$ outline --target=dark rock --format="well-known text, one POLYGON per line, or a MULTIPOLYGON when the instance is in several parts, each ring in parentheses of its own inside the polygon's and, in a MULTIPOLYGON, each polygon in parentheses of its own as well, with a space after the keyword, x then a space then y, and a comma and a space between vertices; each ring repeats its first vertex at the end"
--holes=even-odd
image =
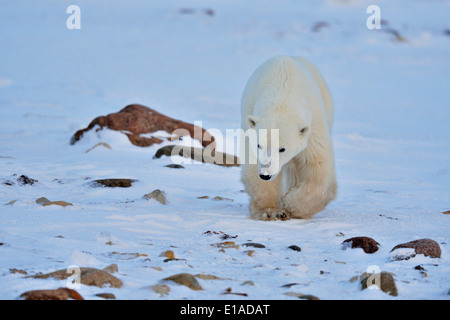
POLYGON ((285 295, 290 296, 296 297, 300 299, 307 300, 320 300, 319 298, 313 295, 306 294, 294 292, 286 292, 285 295))
POLYGON ((400 248, 410 248, 415 250, 415 254, 408 256, 396 256, 396 260, 406 260, 413 257, 417 254, 423 254, 424 256, 428 256, 432 258, 441 258, 441 250, 439 245, 436 241, 429 239, 420 239, 400 244, 395 246, 391 251, 392 252, 400 248))
POLYGON ((21 185, 32 185, 38 180, 35 180, 24 175, 21 175, 17 180, 17 182, 21 185))
POLYGON ((194 160, 200 162, 209 163, 223 166, 228 167, 239 166, 239 158, 233 155, 220 152, 216 152, 215 150, 210 150, 192 147, 187 146, 175 145, 169 145, 158 149, 153 158, 157 159, 163 156, 168 156, 177 155, 194 160))
POLYGON ((378 251, 378 249, 379 243, 374 240, 374 239, 367 237, 362 236, 360 237, 355 237, 344 240, 342 244, 343 244, 344 248, 348 245, 351 245, 351 248, 361 248, 365 251, 364 252, 369 254, 378 251))
POLYGON ((301 250, 302 249, 298 246, 296 245, 292 245, 288 247, 289 249, 300 252, 301 250))
POLYGON ((132 186, 132 183, 136 182, 138 180, 128 179, 118 179, 112 178, 114 179, 103 179, 93 180, 91 184, 93 186, 115 187, 127 188, 132 186))
POLYGON ((258 243, 249 242, 249 243, 242 244, 244 245, 242 246, 250 247, 261 248, 265 248, 265 245, 258 243))
POLYGON ((99 294, 95 294, 95 296, 100 297, 104 299, 116 299, 116 296, 114 294, 110 293, 97 293, 99 294))
POLYGON ((76 291, 72 289, 66 288, 58 288, 60 289, 48 290, 35 290, 24 292, 19 296, 27 300, 66 300, 70 299, 79 300, 84 300, 84 298, 76 291))
POLYGON ((233 292, 231 287, 230 287, 226 289, 225 289, 223 293, 221 294, 226 295, 232 295, 243 296, 247 297, 249 295, 246 293, 241 293, 233 292))
POLYGON ((193 138, 198 139, 204 147, 213 142, 215 147, 214 138, 204 129, 182 121, 171 118, 143 105, 135 104, 127 106, 118 112, 95 118, 85 129, 79 130, 73 135, 70 142, 72 145, 81 139, 84 133, 91 130, 98 125, 100 130, 106 127, 112 130, 119 131, 126 134, 131 143, 138 146, 145 147, 163 142, 163 140, 157 137, 144 137, 140 134, 150 134, 161 130, 173 135, 175 130, 182 129, 177 131, 178 135, 174 138, 178 140, 181 135, 189 135, 193 138), (200 137, 195 137, 194 132, 200 137))
POLYGON ((185 168, 181 165, 177 164, 168 164, 170 165, 166 165, 165 167, 172 168, 180 169, 184 169, 185 168))

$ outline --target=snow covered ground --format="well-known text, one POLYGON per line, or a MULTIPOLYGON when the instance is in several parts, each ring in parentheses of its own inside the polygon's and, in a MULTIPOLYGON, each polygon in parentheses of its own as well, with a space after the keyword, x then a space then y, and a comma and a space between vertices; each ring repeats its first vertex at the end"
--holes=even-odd
POLYGON ((100 288, 82 285, 77 291, 86 299, 101 299, 94 294, 107 291, 122 299, 298 299, 287 292, 310 294, 322 299, 450 299, 450 215, 442 213, 450 209, 450 24, 450 1, 375 1, 381 9, 381 30, 366 28, 368 0, 295 1, 291 0, 268 1, 207 0, 189 1, 80 1, 0 1, 0 299, 17 299, 24 290, 64 288, 66 280, 28 278, 10 269, 20 269, 30 275, 55 271, 74 265, 101 269, 116 262, 123 288, 100 288), (305 56, 317 65, 327 79, 336 103, 334 139, 339 190, 338 198, 312 219, 268 222, 251 220, 248 213, 248 198, 240 181, 240 169, 204 164, 185 165, 185 169, 165 168, 171 158, 151 159, 159 146, 143 148, 132 146, 122 134, 109 131, 87 137, 73 146, 68 143, 74 131, 86 127, 93 118, 120 110, 129 103, 140 103, 187 122, 202 121, 204 128, 236 129, 240 122, 240 95, 249 76, 260 63, 276 54, 305 56), (405 261, 390 261, 390 251, 396 244, 427 237, 439 243, 443 254, 439 260, 420 255, 405 261), (379 290, 361 290, 359 283, 348 280, 374 268, 394 273, 399 296, 393 297, 379 290), (223 280, 198 279, 204 290, 197 291, 168 282, 171 291, 162 297, 149 288, 167 277, 181 272, 217 276, 223 280), (342 249, 342 241, 353 236, 370 236, 382 245, 376 253, 366 254, 360 249, 342 249), (87 182, 103 178, 130 178, 140 180, 130 188, 94 188, 87 182), (70 30, 66 28, 67 7, 73 3, 81 8, 81 30, 70 30), (165 205, 141 197, 155 189, 163 189, 169 202, 165 205), (42 206, 34 202, 39 197, 70 202, 73 206, 42 206), (216 248, 225 232, 239 248, 216 248), (22 174, 39 181, 32 185, 20 185, 16 180, 22 174), (165 262, 160 253, 171 249, 179 260, 165 262), (102 140, 113 148, 99 148, 84 152, 102 140), (263 244, 265 248, 244 247, 248 241, 263 244), (301 247, 300 253, 287 248, 292 244, 301 247), (228 289, 248 296, 224 294, 228 289), (220 201, 212 200, 216 196, 226 198, 220 201), (414 268, 420 264, 425 273, 414 268))

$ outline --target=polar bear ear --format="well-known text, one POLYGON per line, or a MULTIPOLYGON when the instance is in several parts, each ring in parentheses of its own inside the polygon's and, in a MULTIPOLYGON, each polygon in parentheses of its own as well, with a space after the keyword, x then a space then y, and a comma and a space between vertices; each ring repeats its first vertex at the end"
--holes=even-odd
POLYGON ((309 127, 305 126, 300 126, 300 128, 299 132, 301 136, 305 135, 309 130, 309 127))
POLYGON ((248 115, 246 119, 249 126, 249 127, 254 128, 255 126, 258 121, 258 117, 252 116, 253 115, 248 115))

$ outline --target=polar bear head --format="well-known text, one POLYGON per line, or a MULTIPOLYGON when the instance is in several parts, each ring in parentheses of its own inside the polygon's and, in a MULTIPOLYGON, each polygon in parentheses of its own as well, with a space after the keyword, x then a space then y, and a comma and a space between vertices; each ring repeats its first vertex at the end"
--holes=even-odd
POLYGON ((260 179, 268 181, 274 179, 278 174, 283 166, 299 153, 306 149, 311 130, 311 120, 307 119, 306 121, 296 114, 289 113, 280 115, 274 119, 272 116, 259 116, 249 115, 246 120, 250 128, 256 131, 257 140, 250 140, 250 147, 257 156, 258 172, 260 179))

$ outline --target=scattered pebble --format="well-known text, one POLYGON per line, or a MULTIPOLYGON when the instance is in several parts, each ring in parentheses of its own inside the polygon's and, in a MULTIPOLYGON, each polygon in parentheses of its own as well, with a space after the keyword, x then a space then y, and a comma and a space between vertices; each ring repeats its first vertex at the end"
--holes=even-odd
POLYGON ((168 285, 162 284, 158 284, 148 287, 153 291, 161 295, 159 296, 162 297, 165 295, 168 295, 170 291, 170 287, 168 285))
POLYGON ((265 245, 258 243, 249 242, 249 243, 242 244, 244 245, 242 246, 248 247, 261 248, 265 248, 265 245))
POLYGON ((167 164, 169 165, 165 165, 165 167, 179 169, 184 169, 185 167, 179 164, 167 164))
POLYGON ((191 289, 194 290, 203 290, 203 289, 198 282, 196 278, 192 275, 188 273, 181 273, 162 279, 165 281, 172 281, 178 284, 186 286, 191 289))
POLYGON ((18 184, 23 186, 24 185, 33 185, 37 180, 27 177, 29 176, 21 175, 17 180, 18 184))
POLYGON ((301 250, 302 249, 298 246, 296 245, 292 245, 288 247, 289 249, 300 252, 301 250))
POLYGON ((74 204, 64 201, 51 201, 48 199, 44 197, 41 197, 35 200, 36 203, 41 205, 43 206, 58 205, 64 207, 68 206, 72 206, 74 204))
POLYGON ((229 295, 227 294, 233 295, 244 296, 248 296, 248 294, 246 293, 242 293, 232 292, 232 288, 230 287, 226 289, 225 290, 222 294, 225 295, 229 295))
POLYGON ((96 148, 102 146, 107 148, 108 149, 112 150, 112 148, 109 144, 102 142, 97 143, 96 145, 89 149, 84 152, 87 153, 96 148))
POLYGON ((212 246, 218 247, 223 249, 228 248, 232 248, 239 249, 239 245, 236 245, 234 241, 227 241, 220 243, 212 244, 212 246))
POLYGON ((95 294, 95 296, 100 297, 104 299, 116 299, 116 296, 114 294, 110 293, 97 293, 99 294, 95 294))
POLYGON ((223 200, 231 201, 235 201, 232 199, 219 196, 215 196, 212 200, 217 201, 225 201, 223 200))
POLYGON ((18 200, 13 200, 9 201, 10 202, 3 204, 6 205, 12 205, 18 200))
POLYGON ((166 196, 164 192, 158 189, 156 189, 149 193, 144 195, 143 198, 150 200, 150 199, 154 199, 164 205, 166 204, 166 196))
POLYGON ((306 294, 293 292, 286 292, 285 295, 290 296, 296 297, 300 299, 307 300, 320 300, 319 298, 313 295, 306 294))
POLYGON ((204 280, 232 280, 229 278, 221 278, 217 276, 209 274, 197 274, 193 276, 195 277, 204 280))

